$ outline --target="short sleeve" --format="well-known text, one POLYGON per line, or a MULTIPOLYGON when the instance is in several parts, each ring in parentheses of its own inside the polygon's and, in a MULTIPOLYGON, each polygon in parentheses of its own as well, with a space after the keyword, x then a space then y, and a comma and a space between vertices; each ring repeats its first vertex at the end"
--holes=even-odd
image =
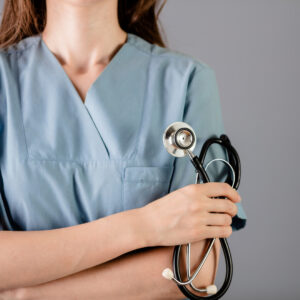
POLYGON ((0 71, 0 230, 13 230, 12 222, 12 218, 9 211, 8 203, 7 203, 4 191, 3 181, 1 167, 2 169, 3 152, 5 140, 4 139, 5 107, 4 98, 2 94, 1 79, 1 69, 0 71))
MULTIPOLYGON (((222 134, 226 134, 225 131, 222 116, 220 100, 218 88, 215 73, 211 67, 205 65, 201 68, 195 68, 195 71, 191 73, 187 88, 186 100, 183 115, 183 121, 190 125, 195 131, 197 142, 193 153, 198 156, 205 141, 211 137, 218 137, 222 134)), ((184 186, 195 183, 196 177, 196 172, 188 156, 174 159, 174 168, 169 187, 169 193, 184 186)), ((210 164, 206 170, 211 181, 225 181, 230 170, 225 164, 219 161, 215 161, 210 164)), ((204 168, 211 159, 220 158, 228 160, 227 154, 223 147, 217 144, 212 144, 208 151, 204 163, 204 168)), ((241 203, 237 203, 238 209, 238 214, 232 218, 232 228, 234 232, 246 226, 247 217, 241 203)))

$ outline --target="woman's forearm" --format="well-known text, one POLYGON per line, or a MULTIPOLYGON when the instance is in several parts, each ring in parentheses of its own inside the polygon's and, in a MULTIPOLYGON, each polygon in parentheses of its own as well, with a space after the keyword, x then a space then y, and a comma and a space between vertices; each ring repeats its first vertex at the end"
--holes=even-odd
POLYGON ((0 291, 16 288, 36 285, 67 276, 106 262, 135 249, 146 247, 142 223, 142 217, 138 209, 133 209, 115 214, 87 223, 58 229, 38 231, 0 231, 0 291))
MULTIPOLYGON (((44 284, 19 290, 18 299, 31 300, 53 300, 112 299, 140 300, 181 299, 185 298, 173 281, 166 280, 161 274, 163 269, 167 267, 172 267, 172 257, 174 247, 157 247, 142 249, 136 252, 130 252, 106 263, 67 277, 44 284)), ((220 246, 218 238, 213 249, 200 272, 193 283, 198 287, 205 287, 213 283, 215 278, 219 258, 220 246)), ((204 240, 193 244, 191 250, 191 260, 192 272, 197 268, 204 250, 208 242, 204 240)), ((186 252, 182 251, 182 258, 186 252)), ((182 264, 181 269, 184 269, 182 264)))

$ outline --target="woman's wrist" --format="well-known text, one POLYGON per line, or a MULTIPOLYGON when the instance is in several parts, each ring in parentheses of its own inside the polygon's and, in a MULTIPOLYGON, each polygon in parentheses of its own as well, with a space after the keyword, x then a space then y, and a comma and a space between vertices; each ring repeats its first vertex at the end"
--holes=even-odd
POLYGON ((158 238, 157 237, 158 235, 155 229, 155 222, 156 222, 155 218, 159 216, 154 216, 148 208, 147 204, 146 206, 137 209, 138 211, 138 217, 136 218, 139 223, 136 225, 139 230, 139 234, 141 237, 141 241, 143 245, 143 247, 148 247, 159 246, 158 238))
MULTIPOLYGON (((112 234, 112 239, 116 240, 114 244, 117 244, 120 250, 125 253, 138 249, 148 247, 153 245, 152 231, 152 226, 149 221, 148 211, 141 207, 120 212, 120 213, 110 215, 107 220, 111 225, 106 227, 110 227, 112 234)), ((95 222, 102 222, 100 218, 95 222)))
POLYGON ((129 215, 132 222, 131 225, 133 230, 132 235, 133 239, 133 243, 137 246, 135 246, 136 249, 148 247, 153 246, 153 230, 149 216, 147 211, 144 206, 140 208, 133 209, 127 211, 129 215))

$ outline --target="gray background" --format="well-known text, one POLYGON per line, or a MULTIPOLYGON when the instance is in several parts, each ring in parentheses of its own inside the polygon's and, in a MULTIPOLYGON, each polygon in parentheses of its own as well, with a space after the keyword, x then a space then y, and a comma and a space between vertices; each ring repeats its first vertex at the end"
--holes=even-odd
MULTIPOLYGON (((300 269, 299 213, 300 209, 299 194, 299 165, 298 156, 300 151, 298 114, 300 113, 299 89, 300 85, 300 1, 294 0, 228 0, 224 1, 212 0, 169 0, 162 11, 160 18, 171 48, 189 54, 211 66, 216 72, 222 107, 225 129, 240 155, 242 166, 242 177, 239 191, 242 197, 243 206, 248 217, 246 228, 232 234, 228 241, 232 251, 234 266, 233 283, 223 299, 233 300, 264 299, 300 299, 300 280, 298 276, 300 269)), ((224 278, 224 268, 220 267, 217 278, 221 284, 224 278)))
MULTIPOLYGON (((298 271, 300 270, 299 241, 299 222, 298 217, 300 209, 298 180, 299 169, 298 154, 300 149, 298 133, 299 125, 297 118, 300 111, 299 93, 300 79, 300 62, 299 58, 300 48, 299 36, 300 22, 300 0, 228 0, 224 1, 212 0, 169 0, 161 13, 160 18, 170 48, 190 55, 210 65, 216 71, 222 107, 225 129, 233 144, 239 152, 242 164, 242 178, 239 190, 248 219, 246 228, 231 235, 229 240, 234 262, 234 272, 232 285, 223 299, 233 300, 262 299, 300 299, 298 271)), ((224 276, 224 263, 222 255, 216 283, 222 284, 224 276)))

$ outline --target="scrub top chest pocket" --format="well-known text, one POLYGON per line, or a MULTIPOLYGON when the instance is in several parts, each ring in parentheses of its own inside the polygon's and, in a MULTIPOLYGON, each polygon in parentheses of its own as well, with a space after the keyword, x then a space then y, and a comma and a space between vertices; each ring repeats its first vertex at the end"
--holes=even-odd
POLYGON ((124 210, 138 208, 142 207, 155 200, 162 197, 167 194, 173 167, 149 167, 133 166, 131 167, 125 167, 123 171, 123 177, 122 198, 124 210))

